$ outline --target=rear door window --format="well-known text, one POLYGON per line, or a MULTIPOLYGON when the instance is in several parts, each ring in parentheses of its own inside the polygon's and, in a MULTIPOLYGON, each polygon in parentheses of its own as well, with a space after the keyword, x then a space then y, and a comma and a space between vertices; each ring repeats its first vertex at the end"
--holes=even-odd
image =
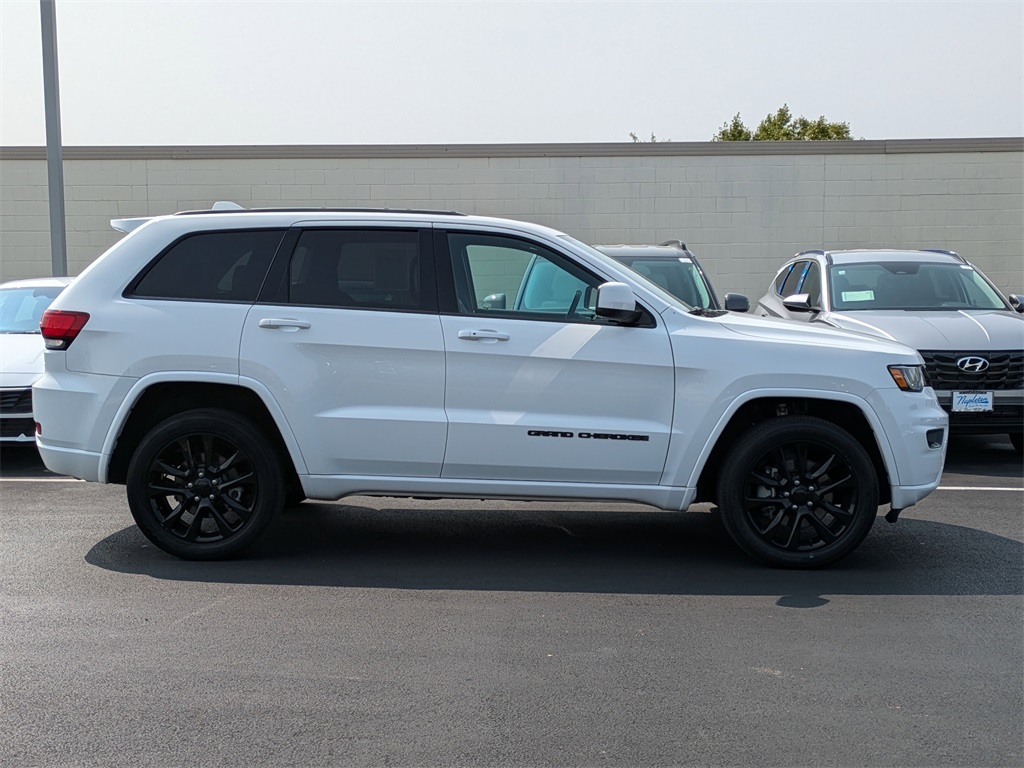
POLYGON ((424 243, 429 243, 429 235, 418 230, 390 229, 373 230, 348 228, 306 230, 301 233, 289 263, 287 302, 293 304, 359 309, 407 311, 436 311, 437 301, 431 262, 423 257, 424 243))

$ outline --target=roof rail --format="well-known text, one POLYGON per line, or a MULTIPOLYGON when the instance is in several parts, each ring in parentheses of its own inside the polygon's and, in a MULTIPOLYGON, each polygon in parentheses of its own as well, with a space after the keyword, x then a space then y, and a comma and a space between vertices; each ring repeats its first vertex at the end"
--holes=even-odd
POLYGON ((945 249, 927 248, 922 250, 926 252, 930 252, 942 254, 952 256, 965 263, 968 263, 966 259, 954 251, 945 249))
POLYGON ((672 239, 659 243, 659 246, 671 246, 676 247, 682 250, 687 250, 687 247, 685 243, 678 239, 672 239))
POLYGON ((311 212, 340 213, 389 213, 464 216, 469 215, 462 212, 451 210, 407 209, 389 208, 345 208, 311 207, 298 206, 292 207, 258 208, 249 209, 240 207, 235 208, 225 207, 219 208, 181 211, 173 215, 198 215, 236 213, 293 213, 302 211, 311 212))
POLYGON ((827 265, 831 266, 833 263, 831 252, 821 249, 807 249, 796 254, 794 258, 806 255, 820 255, 824 257, 827 265))

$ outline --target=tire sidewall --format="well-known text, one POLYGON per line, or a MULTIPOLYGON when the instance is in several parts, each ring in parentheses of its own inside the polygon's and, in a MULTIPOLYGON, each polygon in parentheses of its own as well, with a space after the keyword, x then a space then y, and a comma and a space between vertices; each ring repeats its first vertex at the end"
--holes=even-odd
POLYGON ((877 518, 879 493, 877 474, 868 453, 851 434, 831 422, 814 417, 792 416, 779 418, 757 425, 740 437, 741 442, 727 452, 719 478, 718 501, 723 524, 734 541, 748 554, 771 565, 794 568, 816 568, 835 562, 852 552, 865 538, 877 518), (759 536, 748 519, 743 504, 743 485, 754 464, 771 446, 791 441, 806 441, 828 446, 845 460, 858 478, 857 503, 853 521, 836 542, 814 550, 791 552, 771 546, 759 536))
POLYGON ((130 510, 140 530, 152 543, 164 551, 183 559, 198 560, 226 558, 242 552, 264 531, 284 505, 285 485, 279 457, 272 444, 251 422, 240 415, 217 409, 200 409, 172 416, 151 429, 139 442, 128 468, 126 487, 130 510), (252 515, 242 530, 223 541, 211 543, 187 542, 165 530, 150 507, 148 485, 149 468, 154 460, 176 439, 201 433, 218 436, 237 445, 251 461, 258 480, 258 494, 252 515))

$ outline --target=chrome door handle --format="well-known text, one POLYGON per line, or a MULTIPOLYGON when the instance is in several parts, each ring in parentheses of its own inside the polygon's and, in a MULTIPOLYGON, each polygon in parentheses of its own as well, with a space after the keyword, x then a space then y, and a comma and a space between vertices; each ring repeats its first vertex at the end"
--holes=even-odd
POLYGON ((458 339, 477 341, 508 341, 510 335, 491 330, 483 329, 481 330, 462 330, 458 332, 458 339))
POLYGON ((307 329, 311 327, 310 322, 289 318, 264 318, 259 320, 258 324, 260 328, 277 329, 283 328, 298 329, 307 329))

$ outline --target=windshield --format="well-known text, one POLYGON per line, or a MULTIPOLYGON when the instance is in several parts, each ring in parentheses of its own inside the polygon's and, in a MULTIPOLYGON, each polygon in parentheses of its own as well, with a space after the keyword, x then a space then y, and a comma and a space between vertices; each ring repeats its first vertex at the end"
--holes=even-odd
POLYGON ((697 307, 706 309, 713 308, 710 294, 704 279, 694 263, 688 258, 654 259, 639 257, 619 257, 617 260, 661 287, 691 307, 697 307))
POLYGON ((841 311, 872 310, 902 310, 945 311, 967 309, 1009 309, 1008 305, 985 277, 968 264, 954 263, 880 262, 848 265, 835 265, 830 268, 830 284, 833 309, 841 311))
MULTIPOLYGON (((694 307, 649 278, 641 273, 632 270, 635 275, 634 279, 663 300, 670 304, 682 304, 687 310, 694 307)), ((560 237, 602 261, 620 269, 626 265, 591 246, 563 233, 560 237)))
POLYGON ((12 288, 0 289, 0 333, 40 333, 39 322, 44 311, 62 290, 62 285, 34 288, 12 288))

